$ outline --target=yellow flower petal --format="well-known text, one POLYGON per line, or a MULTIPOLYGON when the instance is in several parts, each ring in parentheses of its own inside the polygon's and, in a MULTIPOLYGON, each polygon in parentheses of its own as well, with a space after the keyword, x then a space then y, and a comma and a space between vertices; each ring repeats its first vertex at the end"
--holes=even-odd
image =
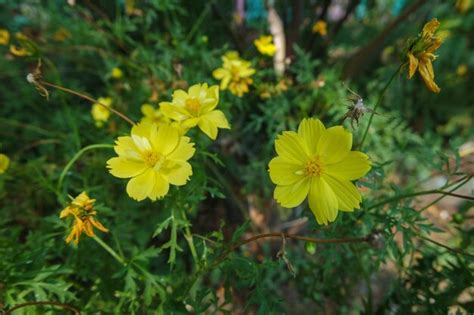
POLYGON ((181 186, 186 184, 192 174, 192 169, 190 164, 186 162, 173 162, 172 164, 171 162, 163 172, 164 174, 167 178, 169 182, 173 185, 181 186))
POLYGON ((367 155, 361 152, 357 151, 350 151, 344 158, 338 162, 333 164, 329 164, 324 166, 324 170, 329 174, 340 179, 347 180, 355 180, 364 176, 365 176, 371 167, 369 159, 367 155))
POLYGON ((409 60, 408 78, 408 79, 412 78, 412 77, 415 73, 417 69, 419 61, 418 60, 413 54, 409 52, 408 54, 409 60))
POLYGON ((433 92, 438 93, 440 92, 440 88, 438 86, 434 81, 434 73, 432 63, 430 59, 428 58, 423 58, 423 60, 419 65, 419 72, 426 86, 429 90, 433 92))
POLYGON ((304 200, 308 194, 310 187, 310 181, 306 178, 304 178, 299 181, 291 185, 284 185, 286 186, 277 185, 274 192, 274 199, 282 206, 288 208, 292 208, 297 206, 301 204, 304 200))
POLYGON ((149 194, 148 197, 153 201, 160 199, 166 195, 168 193, 169 189, 169 183, 168 181, 163 175, 159 174, 154 174, 156 175, 155 182, 153 188, 149 194))
POLYGON ((327 183, 333 191, 337 198, 338 202, 338 209, 342 211, 346 211, 353 212, 354 208, 359 209, 362 198, 359 192, 354 184, 349 181, 345 180, 343 181, 330 176, 323 176, 323 178, 327 183))
POLYGON ((305 177, 303 166, 300 164, 289 161, 279 156, 277 156, 270 161, 269 166, 269 174, 272 182, 278 185, 291 185, 305 177))
POLYGON ((156 182, 155 177, 156 179, 155 172, 151 169, 149 169, 137 176, 132 178, 128 183, 126 189, 129 196, 134 199, 138 201, 144 200, 151 192, 154 187, 156 182))
POLYGON ((214 110, 202 116, 199 122, 199 128, 208 136, 213 140, 215 140, 217 136, 218 132, 218 128, 222 128, 229 129, 230 127, 228 122, 223 112, 219 110, 214 110))
POLYGON ((279 135, 275 141, 275 147, 277 154, 283 157, 288 160, 303 164, 305 163, 309 156, 309 150, 306 145, 303 139, 296 133, 292 131, 287 131, 280 135, 279 135))
POLYGON ((0 154, 0 174, 2 174, 6 172, 6 171, 9 167, 10 163, 10 159, 7 155, 3 154, 0 154))
POLYGON ((333 222, 336 219, 338 211, 338 201, 336 196, 334 192, 324 179, 316 176, 312 177, 308 199, 309 203, 309 207, 315 216, 318 223, 327 225, 329 222, 333 222))
POLYGON ((335 163, 341 160, 348 154, 351 149, 352 145, 352 134, 345 129, 341 126, 337 126, 326 129, 319 142, 317 147, 317 151, 323 158, 325 163, 335 163))
POLYGON ((192 143, 190 143, 190 138, 188 137, 181 137, 177 147, 175 149, 171 154, 167 156, 167 159, 175 161, 186 161, 191 158, 194 154, 195 152, 195 148, 194 148, 192 143))
POLYGON ((303 119, 298 128, 298 134, 303 138, 307 145, 309 149, 311 154, 315 154, 317 151, 317 147, 320 138, 323 133, 326 129, 322 123, 319 119, 311 118, 303 119))
POLYGON ((120 178, 128 178, 140 175, 148 168, 147 165, 142 162, 138 162, 119 157, 115 157, 107 160, 107 167, 109 168, 109 172, 114 176, 120 178))
POLYGON ((171 153, 177 147, 179 140, 179 134, 177 129, 171 126, 167 125, 163 125, 159 127, 158 132, 156 137, 151 139, 153 143, 155 149, 163 155, 167 155, 171 153))

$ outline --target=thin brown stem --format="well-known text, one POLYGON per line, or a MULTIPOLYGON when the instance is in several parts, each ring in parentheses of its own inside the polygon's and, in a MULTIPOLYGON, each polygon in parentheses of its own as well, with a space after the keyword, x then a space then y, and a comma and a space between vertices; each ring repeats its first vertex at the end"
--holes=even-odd
POLYGON ((448 246, 431 239, 422 235, 418 234, 418 237, 424 240, 432 243, 436 245, 444 248, 452 252, 470 257, 470 258, 474 258, 474 255, 463 251, 458 249, 452 248, 448 246))
POLYGON ((371 234, 363 237, 353 238, 329 239, 321 239, 303 236, 295 235, 282 232, 274 232, 270 233, 265 233, 253 236, 234 245, 217 259, 213 266, 220 264, 230 253, 244 245, 257 240, 267 238, 285 238, 305 241, 307 242, 325 244, 331 243, 332 244, 349 243, 366 242, 370 241, 371 234))
POLYGON ((106 105, 101 103, 97 100, 87 95, 68 88, 67 88, 54 84, 44 81, 42 81, 38 82, 42 85, 48 86, 68 93, 79 97, 89 101, 89 102, 93 103, 97 103, 118 116, 133 126, 135 125, 135 122, 134 122, 128 117, 124 114, 106 105))
POLYGON ((10 309, 5 311, 4 315, 12 314, 12 312, 21 308, 29 306, 46 305, 50 305, 60 307, 67 310, 72 312, 75 314, 81 314, 80 310, 79 310, 72 306, 65 304, 57 302, 47 301, 38 301, 36 302, 28 302, 16 305, 10 309))

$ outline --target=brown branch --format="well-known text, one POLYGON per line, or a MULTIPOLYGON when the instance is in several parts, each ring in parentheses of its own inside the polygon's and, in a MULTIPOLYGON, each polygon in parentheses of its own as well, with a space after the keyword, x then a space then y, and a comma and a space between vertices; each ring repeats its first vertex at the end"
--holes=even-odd
POLYGON ((87 95, 81 93, 74 90, 70 89, 57 85, 45 81, 41 81, 37 83, 39 83, 46 86, 52 87, 54 88, 68 93, 79 97, 89 101, 89 102, 96 103, 102 106, 118 116, 133 126, 136 124, 129 118, 124 114, 106 105, 101 103, 97 100, 87 95))
POLYGON ((330 243, 331 244, 351 243, 364 242, 371 242, 373 235, 371 234, 363 237, 353 238, 329 239, 321 239, 302 236, 281 232, 273 232, 271 233, 265 233, 254 236, 244 240, 239 243, 234 245, 228 250, 221 255, 212 266, 216 266, 220 264, 227 256, 235 250, 244 245, 261 239, 268 238, 283 238, 299 240, 313 243, 326 244, 330 243))
POLYGON ((80 310, 79 310, 72 306, 65 304, 57 302, 47 301, 40 301, 36 302, 28 302, 16 305, 10 309, 6 310, 4 314, 6 315, 10 314, 14 311, 24 307, 36 305, 48 305, 57 306, 72 312, 79 315, 81 314, 80 310))
POLYGON ((448 246, 431 239, 422 235, 418 234, 418 237, 424 240, 432 243, 436 245, 444 248, 452 252, 470 257, 470 258, 474 258, 474 255, 463 251, 458 249, 452 248, 448 246))

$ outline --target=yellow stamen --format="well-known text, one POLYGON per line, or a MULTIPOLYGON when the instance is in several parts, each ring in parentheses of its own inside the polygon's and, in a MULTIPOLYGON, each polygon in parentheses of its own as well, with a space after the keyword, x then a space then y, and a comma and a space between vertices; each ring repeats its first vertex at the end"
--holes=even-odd
POLYGON ((194 98, 190 98, 185 101, 185 106, 186 108, 189 112, 191 114, 194 116, 198 116, 200 111, 201 105, 198 99, 194 98))
POLYGON ((315 156, 306 162, 305 168, 305 172, 307 176, 321 176, 322 171, 323 167, 323 164, 319 156, 315 156))
POLYGON ((151 167, 155 167, 155 166, 162 158, 162 156, 157 152, 153 151, 149 151, 145 153, 143 157, 145 164, 146 164, 151 167))

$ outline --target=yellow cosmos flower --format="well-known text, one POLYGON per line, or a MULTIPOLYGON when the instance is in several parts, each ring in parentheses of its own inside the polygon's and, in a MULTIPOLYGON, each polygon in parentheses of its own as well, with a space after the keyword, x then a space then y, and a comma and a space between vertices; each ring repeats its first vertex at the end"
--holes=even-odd
POLYGON ((60 218, 63 219, 67 217, 73 217, 74 220, 72 228, 70 233, 66 239, 66 243, 70 243, 72 240, 76 245, 79 242, 81 234, 84 232, 91 237, 95 236, 93 228, 96 228, 104 232, 109 232, 95 217, 97 213, 93 207, 95 199, 90 199, 88 195, 84 192, 83 192, 75 198, 66 208, 62 210, 60 214, 60 218))
POLYGON ((353 211, 354 208, 358 208, 362 198, 355 185, 350 182, 365 175, 371 168, 368 156, 361 152, 351 151, 352 141, 352 134, 341 126, 337 126, 326 129, 319 119, 310 118, 302 121, 299 126, 298 132, 288 131, 279 136, 275 142, 275 148, 278 155, 269 162, 269 174, 272 181, 277 185, 274 192, 274 197, 281 206, 291 208, 300 205, 308 195, 309 206, 319 224, 327 224, 334 221, 339 211, 353 211))
POLYGON ((168 125, 162 125, 158 127, 154 124, 140 123, 132 128, 131 136, 119 137, 114 148, 119 157, 110 158, 107 162, 107 166, 112 175, 119 178, 131 178, 127 185, 127 192, 130 197, 138 201, 148 198, 154 201, 164 196, 169 192, 169 184, 179 186, 185 185, 192 173, 191 165, 187 162, 193 155, 195 151, 193 143, 190 143, 190 138, 181 136, 176 128, 168 125))
POLYGON ((123 77, 123 72, 120 68, 116 67, 114 67, 111 72, 111 77, 115 79, 119 79, 123 77))
POLYGON ((326 22, 322 20, 319 20, 313 25, 312 30, 313 33, 317 33, 321 35, 322 36, 326 36, 327 34, 327 24, 326 22))
POLYGON ((112 98, 108 97, 102 97, 98 98, 98 103, 94 103, 91 110, 91 114, 93 118, 95 121, 96 126, 99 128, 103 127, 104 123, 109 119, 111 113, 110 112, 107 107, 111 107, 112 103, 112 98))
POLYGON ((14 55, 14 56, 21 57, 30 56, 34 54, 37 50, 37 48, 33 42, 33 41, 28 38, 27 36, 20 32, 15 33, 15 37, 19 44, 19 46, 15 45, 10 45, 10 53, 14 55))
POLYGON ((237 52, 231 51, 233 52, 227 52, 222 58, 223 64, 222 68, 219 68, 213 71, 213 75, 215 79, 221 80, 220 87, 223 90, 230 89, 231 93, 241 98, 244 94, 249 92, 249 87, 253 82, 251 76, 255 73, 255 69, 251 68, 251 63, 240 58, 237 52))
POLYGON ((5 29, 0 29, 0 45, 8 45, 10 38, 10 33, 5 29))
POLYGON ((141 106, 141 111, 144 116, 141 120, 141 122, 150 124, 154 123, 157 125, 165 124, 169 124, 170 123, 170 119, 164 115, 164 114, 159 108, 155 108, 151 105, 147 103, 141 106))
POLYGON ((197 84, 190 87, 186 93, 184 90, 176 90, 173 94, 173 98, 172 102, 160 102, 160 109, 167 117, 179 123, 181 127, 188 129, 197 126, 210 138, 215 140, 218 133, 218 128, 230 129, 229 124, 223 112, 215 109, 219 101, 219 87, 215 85, 209 87, 206 83, 203 84, 197 84))
POLYGON ((267 36, 266 36, 261 35, 258 39, 254 40, 254 44, 259 52, 264 55, 273 56, 276 52, 276 47, 273 42, 273 38, 271 35, 267 36))
POLYGON ((0 154, 0 174, 1 174, 5 173, 9 166, 10 162, 10 160, 8 156, 4 154, 0 154))
POLYGON ((427 88, 434 93, 439 93, 440 89, 434 81, 435 76, 432 63, 436 58, 434 52, 440 47, 442 42, 440 38, 434 35, 440 24, 437 19, 433 19, 423 27, 422 33, 420 33, 417 39, 409 41, 409 48, 407 54, 408 62, 408 78, 411 79, 417 70, 420 74, 427 88))

